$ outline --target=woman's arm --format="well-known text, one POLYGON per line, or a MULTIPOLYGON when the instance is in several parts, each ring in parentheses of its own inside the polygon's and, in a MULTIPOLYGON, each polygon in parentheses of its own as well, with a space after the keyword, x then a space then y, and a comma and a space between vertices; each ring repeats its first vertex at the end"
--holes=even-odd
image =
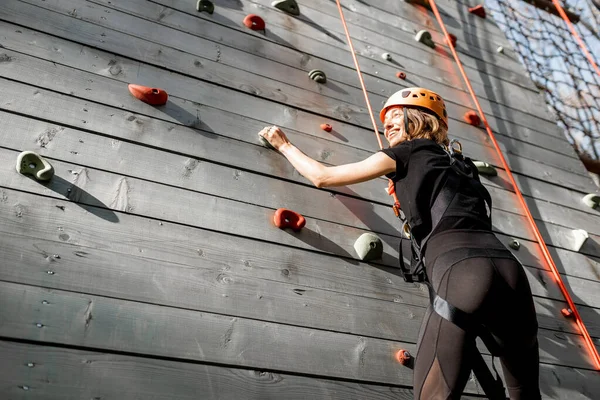
POLYGON ((396 170, 396 166, 395 160, 383 153, 379 152, 362 161, 354 163, 331 167, 327 167, 303 153, 292 144, 289 141, 283 132, 277 127, 264 128, 259 134, 269 141, 272 146, 279 151, 287 158, 297 171, 312 182, 315 186, 320 187, 343 186, 358 183, 376 178, 396 170))

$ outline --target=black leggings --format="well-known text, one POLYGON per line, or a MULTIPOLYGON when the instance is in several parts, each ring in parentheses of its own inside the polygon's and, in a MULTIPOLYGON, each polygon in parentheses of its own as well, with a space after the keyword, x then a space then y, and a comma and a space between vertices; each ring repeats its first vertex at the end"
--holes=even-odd
MULTIPOLYGON (((428 277, 438 295, 456 307, 477 317, 492 334, 501 351, 500 356, 504 373, 504 381, 511 399, 540 399, 539 380, 539 356, 537 338, 538 326, 530 287, 522 266, 490 231, 452 230, 440 233, 429 241, 426 256, 428 277), (434 262, 440 255, 458 248, 474 248, 495 249, 505 251, 505 257, 482 257, 465 259, 453 265, 442 265, 434 262)), ((414 393, 417 400, 459 399, 470 376, 471 364, 468 354, 473 345, 473 338, 457 326, 442 318, 429 307, 424 318, 419 337, 414 376, 414 393)))

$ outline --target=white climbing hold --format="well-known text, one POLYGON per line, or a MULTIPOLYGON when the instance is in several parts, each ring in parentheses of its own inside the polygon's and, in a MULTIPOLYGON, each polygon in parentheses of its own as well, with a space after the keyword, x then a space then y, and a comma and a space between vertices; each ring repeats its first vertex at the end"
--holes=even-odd
POLYGON ((383 59, 387 61, 391 61, 392 59, 392 55, 389 53, 383 53, 382 56, 383 59))
POLYGON ((498 51, 496 52, 502 54, 504 53, 504 49, 503 46, 499 46, 496 51, 498 51))
POLYGON ((574 244, 573 242, 574 247, 574 251, 579 251, 582 247, 585 242, 588 238, 589 237, 588 233, 584 230, 580 229, 575 229, 574 231, 573 229, 574 244))
POLYGON ((589 207, 593 209, 600 207, 600 195, 593 193, 592 193, 585 195, 582 199, 583 203, 589 207))
POLYGON ((435 44, 432 38, 432 36, 430 32, 426 30, 420 30, 415 36, 415 40, 424 44, 429 47, 434 48, 435 48, 435 44))

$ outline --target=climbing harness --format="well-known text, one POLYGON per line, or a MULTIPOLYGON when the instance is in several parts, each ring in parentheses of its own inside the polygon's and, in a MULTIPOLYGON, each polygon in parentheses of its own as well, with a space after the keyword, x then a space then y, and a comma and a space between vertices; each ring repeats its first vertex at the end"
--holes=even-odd
MULTIPOLYGON (((581 333, 595 365, 596 369, 600 369, 600 356, 570 295, 563 281, 544 240, 539 230, 515 179, 482 110, 479 102, 456 51, 454 47, 449 46, 461 74, 470 93, 471 97, 484 124, 489 137, 495 148, 503 167, 529 222, 531 228, 543 254, 547 265, 551 271, 555 280, 573 313, 573 317, 581 333)), ((449 36, 448 32, 436 4, 435 0, 429 0, 430 5, 435 16, 446 38, 449 36)), ((583 43, 575 31, 571 29, 578 40, 584 52, 598 74, 600 76, 600 71, 587 51, 583 43)), ((555 5, 569 26, 572 28, 567 16, 557 0, 552 0, 555 5)))

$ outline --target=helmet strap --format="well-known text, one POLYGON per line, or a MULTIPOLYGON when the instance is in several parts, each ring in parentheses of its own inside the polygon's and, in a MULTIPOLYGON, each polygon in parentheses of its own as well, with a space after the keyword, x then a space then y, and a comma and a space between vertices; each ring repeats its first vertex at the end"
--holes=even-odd
POLYGON ((403 117, 404 121, 405 133, 407 139, 409 138, 409 134, 408 129, 409 131, 409 123, 408 121, 406 107, 403 107, 403 117))

